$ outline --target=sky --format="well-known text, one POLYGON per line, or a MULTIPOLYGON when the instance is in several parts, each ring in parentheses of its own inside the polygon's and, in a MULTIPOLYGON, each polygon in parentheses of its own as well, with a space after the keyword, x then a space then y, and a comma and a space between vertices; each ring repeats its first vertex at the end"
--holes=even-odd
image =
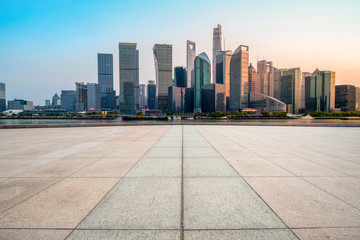
POLYGON ((136 42, 140 53, 140 84, 156 78, 152 48, 155 43, 173 44, 173 66, 186 66, 186 40, 191 40, 197 43, 197 55, 205 51, 212 60, 212 30, 218 24, 222 24, 223 36, 226 50, 234 50, 240 45, 249 45, 250 62, 255 66, 258 58, 273 61, 275 67, 282 68, 300 67, 303 72, 313 72, 317 67, 321 70, 331 70, 336 72, 336 84, 352 84, 360 87, 360 0, 354 0, 286 0, 259 0, 255 1, 235 0, 198 0, 194 1, 182 0, 101 0, 0 0, 0 82, 5 82, 7 99, 19 98, 34 101, 35 105, 42 105, 56 93, 60 94, 62 90, 75 89, 75 82, 97 82, 97 53, 112 53, 114 57, 114 85, 118 95, 119 87, 118 42, 136 42))

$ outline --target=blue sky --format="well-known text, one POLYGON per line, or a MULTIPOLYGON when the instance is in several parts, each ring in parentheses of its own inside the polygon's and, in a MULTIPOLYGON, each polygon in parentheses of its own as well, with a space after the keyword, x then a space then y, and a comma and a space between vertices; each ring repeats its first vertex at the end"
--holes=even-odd
POLYGON ((102 52, 114 54, 114 89, 119 90, 117 42, 137 42, 140 53, 140 82, 145 83, 154 77, 154 65, 152 48, 155 43, 166 43, 173 44, 173 66, 185 66, 185 44, 187 39, 197 42, 197 54, 205 51, 212 59, 212 30, 218 23, 222 24, 227 49, 234 50, 241 44, 250 45, 250 60, 255 66, 257 58, 270 60, 280 68, 302 67, 302 71, 313 71, 317 68, 336 71, 337 84, 354 84, 360 87, 360 1, 351 0, 335 1, 279 1, 241 1, 237 0, 223 1, 200 0, 194 1, 164 1, 160 0, 148 1, 127 1, 123 0, 95 1, 91 0, 83 1, 58 0, 44 1, 33 1, 1 0, 0 6, 0 81, 7 84, 7 99, 20 98, 34 100, 35 104, 44 104, 44 99, 50 99, 54 93, 60 93, 62 89, 74 89, 76 81, 89 82, 97 82, 96 54, 102 52))

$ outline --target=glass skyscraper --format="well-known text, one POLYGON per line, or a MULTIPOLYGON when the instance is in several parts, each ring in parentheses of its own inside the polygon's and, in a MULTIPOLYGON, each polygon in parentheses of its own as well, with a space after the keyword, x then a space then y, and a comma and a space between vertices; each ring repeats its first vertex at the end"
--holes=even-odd
POLYGON ((69 112, 75 112, 76 98, 76 91, 74 90, 62 90, 61 93, 61 109, 65 110, 69 112))
POLYGON ((139 78, 139 50, 136 50, 135 67, 135 80, 134 84, 135 102, 135 106, 137 110, 139 109, 140 105, 140 95, 139 78))
POLYGON ((130 114, 136 114, 135 96, 136 74, 137 74, 136 63, 137 63, 136 58, 137 54, 136 53, 136 49, 137 43, 119 43, 119 71, 120 93, 119 98, 120 111, 121 113, 130 114))
POLYGON ((186 67, 187 73, 187 87, 189 88, 193 87, 194 81, 194 63, 196 55, 196 46, 195 42, 194 42, 187 40, 187 63, 186 67))
POLYGON ((221 40, 222 42, 222 29, 220 24, 218 24, 216 28, 213 29, 213 49, 212 56, 213 62, 212 60, 213 70, 213 81, 211 82, 215 83, 216 79, 216 57, 217 53, 221 51, 222 49, 221 40))
POLYGON ((259 73, 260 77, 260 91, 259 93, 269 96, 273 97, 274 95, 274 88, 273 86, 274 82, 273 63, 270 61, 262 60, 257 63, 257 72, 259 73))
POLYGON ((168 112, 168 87, 173 85, 172 82, 172 45, 166 44, 155 44, 153 48, 154 60, 155 64, 156 84, 156 107, 164 113, 168 112))
POLYGON ((201 112, 201 106, 202 102, 201 97, 201 89, 203 85, 208 84, 211 82, 211 63, 206 53, 202 52, 204 53, 199 54, 195 59, 194 65, 195 69, 194 93, 194 112, 197 113, 201 112))
POLYGON ((6 109, 6 92, 5 83, 0 83, 0 112, 3 111, 7 110, 6 109))
POLYGON ((177 87, 187 87, 187 73, 185 68, 183 67, 175 67, 174 70, 174 85, 177 87))
POLYGON ((234 112, 248 107, 248 98, 249 88, 248 77, 249 55, 249 46, 240 45, 235 51, 232 56, 230 64, 230 100, 229 102, 230 106, 229 110, 234 112))
POLYGON ((156 97, 156 86, 155 81, 151 80, 148 81, 147 90, 147 108, 151 110, 155 109, 156 97))
POLYGON ((100 87, 101 97, 101 109, 106 111, 110 111, 114 109, 115 109, 115 97, 113 83, 113 55, 111 54, 98 53, 97 57, 98 69, 98 83, 100 87))
POLYGON ((280 101, 281 101, 287 105, 287 112, 295 113, 299 113, 301 106, 301 72, 300 68, 294 68, 283 71, 283 75, 281 76, 280 89, 280 101))
POLYGON ((229 50, 227 51, 221 51, 217 53, 216 60, 216 65, 212 67, 216 67, 216 70, 215 83, 221 84, 225 84, 226 91, 226 97, 230 97, 230 64, 232 53, 233 52, 229 50))

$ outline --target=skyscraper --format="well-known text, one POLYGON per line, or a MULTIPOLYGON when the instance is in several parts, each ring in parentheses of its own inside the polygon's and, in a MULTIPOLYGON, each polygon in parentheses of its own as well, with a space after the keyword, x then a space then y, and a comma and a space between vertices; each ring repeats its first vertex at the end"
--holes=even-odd
POLYGON ((194 66, 195 70, 194 91, 194 112, 196 113, 200 113, 201 111, 201 106, 202 102, 201 97, 201 89, 203 85, 208 84, 210 83, 211 79, 211 63, 206 53, 202 52, 204 53, 199 54, 195 59, 194 66))
POLYGON ((305 109, 305 78, 312 75, 310 72, 302 72, 301 87, 301 109, 305 109))
POLYGON ((274 68, 274 98, 279 99, 280 99, 280 89, 281 77, 283 74, 283 72, 289 70, 287 69, 280 69, 274 68))
POLYGON ((7 110, 6 109, 6 92, 5 83, 0 83, 0 112, 3 111, 7 110))
POLYGON ((341 111, 356 111, 356 87, 353 85, 337 85, 336 87, 335 85, 336 96, 335 103, 335 107, 341 109, 341 111))
POLYGON ((52 98, 52 106, 54 107, 61 106, 61 101, 60 97, 56 92, 52 98))
POLYGON ((88 104, 87 102, 87 107, 86 111, 95 112, 101 112, 101 94, 100 85, 95 83, 88 83, 87 86, 87 98, 88 104))
POLYGON ((216 56, 216 64, 212 66, 216 68, 215 84, 216 83, 225 85, 225 89, 226 97, 230 97, 230 64, 232 53, 232 51, 228 50, 226 51, 219 51, 216 56))
POLYGON ((229 110, 234 112, 248 107, 248 98, 249 88, 248 77, 249 55, 249 46, 240 45, 235 51, 232 56, 230 64, 230 100, 229 102, 230 106, 229 110))
POLYGON ((113 79, 113 55, 111 54, 99 53, 97 54, 98 72, 98 83, 100 87, 101 95, 101 109, 105 111, 109 111, 115 109, 115 99, 113 79))
POLYGON ((273 86, 274 82, 273 67, 273 63, 270 61, 262 60, 257 63, 257 72, 259 73, 260 77, 260 93, 261 93, 265 95, 270 96, 272 97, 274 94, 274 90, 273 86))
POLYGON ((168 109, 168 87, 172 85, 172 45, 166 44, 155 44, 153 48, 154 60, 155 64, 156 86, 156 107, 164 113, 166 113, 168 109))
POLYGON ((155 109, 156 97, 156 86, 155 81, 151 80, 148 81, 147 90, 147 108, 151 110, 155 109))
POLYGON ((62 90, 61 93, 61 109, 65 110, 69 112, 75 112, 76 98, 76 91, 74 90, 62 90))
POLYGON ((213 81, 211 82, 215 83, 216 79, 216 58, 217 53, 222 50, 222 31, 221 26, 219 23, 216 28, 213 29, 213 51, 212 55, 213 61, 212 60, 213 72, 213 81))
POLYGON ((139 107, 140 109, 144 109, 146 106, 146 101, 145 88, 145 84, 140 84, 139 86, 140 92, 140 96, 139 107))
POLYGON ((281 76, 280 91, 280 101, 281 101, 287 105, 287 112, 294 113, 299 113, 299 111, 301 107, 301 72, 300 68, 293 68, 285 71, 283 71, 283 76, 281 76))
POLYGON ((78 112, 82 112, 87 110, 87 103, 88 105, 87 96, 87 85, 86 85, 82 82, 76 82, 76 102, 75 111, 78 112))
POLYGON ((193 87, 194 83, 194 63, 196 55, 196 46, 195 42, 194 42, 187 40, 187 61, 186 65, 187 75, 187 87, 189 88, 193 87))
POLYGON ((216 84, 207 84, 203 86, 202 87, 202 112, 213 112, 218 111, 225 112, 226 110, 226 99, 225 92, 226 88, 224 84, 218 84, 214 83, 216 84))
POLYGON ((183 67, 175 67, 174 70, 174 86, 178 87, 182 87, 186 88, 187 86, 187 73, 185 68, 183 67))
POLYGON ((185 94, 186 88, 182 87, 170 86, 168 89, 168 111, 174 113, 180 112, 184 112, 185 102, 185 94))
POLYGON ((139 81, 139 50, 136 50, 135 67, 135 83, 134 87, 135 99, 135 105, 136 109, 139 109, 140 94, 139 81))
POLYGON ((250 64, 248 68, 249 88, 249 92, 251 92, 260 93, 260 77, 259 73, 257 73, 256 69, 253 67, 251 63, 250 64))
POLYGON ((136 61, 136 43, 119 43, 119 71, 120 93, 120 112, 128 114, 136 114, 135 96, 136 74, 137 76, 136 61))

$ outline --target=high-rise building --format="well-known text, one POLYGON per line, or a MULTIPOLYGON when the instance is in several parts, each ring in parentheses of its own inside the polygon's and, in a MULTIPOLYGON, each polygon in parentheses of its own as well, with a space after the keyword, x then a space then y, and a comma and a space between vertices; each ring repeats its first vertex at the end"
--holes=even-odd
POLYGON ((56 92, 52 98, 52 104, 50 104, 54 107, 61 106, 61 101, 60 97, 56 92))
POLYGON ((183 113, 185 109, 185 94, 186 88, 182 87, 170 86, 168 89, 168 111, 174 113, 180 112, 183 113))
POLYGON ((175 67, 174 70, 174 86, 179 87, 187 88, 187 73, 185 68, 183 67, 175 67))
POLYGON ((97 54, 98 72, 98 84, 100 85, 101 97, 101 109, 105 111, 110 111, 115 109, 115 96, 114 92, 113 75, 113 55, 111 54, 99 53, 97 54))
POLYGON ((50 107, 51 105, 50 99, 46 99, 45 101, 45 105, 46 107, 50 107))
POLYGON ((274 94, 274 86, 273 88, 274 83, 273 64, 271 61, 262 60, 257 63, 257 72, 259 73, 260 77, 260 93, 265 94, 263 95, 271 96, 271 98, 274 94))
POLYGON ((186 88, 185 91, 185 101, 184 112, 186 113, 190 113, 194 111, 194 88, 186 88))
POLYGON ((153 48, 154 60, 155 64, 156 86, 156 107, 164 113, 168 112, 168 87, 172 85, 172 45, 166 44, 155 44, 153 48))
POLYGON ((137 110, 139 109, 140 101, 140 95, 139 78, 139 50, 136 50, 135 67, 135 83, 134 87, 135 101, 135 106, 137 110))
POLYGON ((76 91, 74 90, 62 90, 61 93, 61 109, 65 110, 69 112, 75 112, 76 100, 76 91))
POLYGON ((86 85, 82 82, 76 82, 76 104, 75 108, 76 112, 83 112, 87 110, 88 108, 87 103, 88 105, 87 94, 87 85, 86 85))
POLYGON ((212 82, 215 83, 216 79, 216 59, 217 53, 221 51, 222 49, 222 29, 220 24, 218 24, 216 28, 213 29, 213 49, 212 56, 213 62, 212 60, 213 72, 213 78, 212 82))
POLYGON ((274 68, 274 88, 273 86, 274 92, 274 98, 279 99, 280 99, 280 89, 281 77, 283 74, 283 72, 289 70, 287 69, 280 69, 274 68))
POLYGON ((225 112, 226 110, 226 88, 224 84, 207 84, 203 86, 202 87, 202 112, 213 112, 218 111, 225 112))
POLYGON ((300 68, 293 68, 285 71, 283 71, 283 75, 281 76, 280 91, 280 101, 281 101, 287 105, 287 112, 294 113, 298 113, 300 112, 301 104, 301 72, 300 68))
POLYGON ((226 51, 219 51, 216 56, 216 63, 217 64, 212 67, 216 67, 216 74, 215 78, 216 78, 214 82, 219 84, 223 84, 225 85, 225 89, 226 97, 230 97, 230 63, 232 55, 232 51, 228 50, 226 51))
POLYGON ((240 45, 235 51, 232 56, 230 64, 230 100, 229 102, 230 106, 229 110, 234 112, 248 107, 248 98, 249 88, 248 77, 249 55, 249 46, 240 45))
POLYGON ((196 55, 196 46, 195 42, 194 42, 187 40, 187 61, 186 65, 187 77, 187 87, 189 88, 193 87, 194 83, 194 63, 196 55))
POLYGON ((360 111, 360 87, 356 87, 356 108, 355 106, 356 111, 360 111))
POLYGON ((260 92, 260 77, 259 73, 257 73, 256 69, 253 67, 251 63, 250 64, 248 68, 249 87, 249 92, 261 93, 260 92))
POLYGON ((206 53, 202 52, 204 53, 199 54, 195 59, 194 65, 195 71, 194 92, 194 112, 199 113, 202 111, 201 108, 202 101, 201 98, 201 87, 206 84, 209 84, 211 80, 211 63, 206 53))
POLYGON ((137 44, 135 43, 119 43, 119 71, 120 91, 119 100, 120 108, 120 112, 127 114, 136 114, 135 90, 137 73, 137 67, 136 69, 137 62, 136 58, 137 58, 136 48, 137 44))
POLYGON ((308 72, 302 72, 301 87, 301 109, 305 109, 305 78, 312 75, 312 73, 308 72))
POLYGON ((140 95, 139 108, 141 109, 145 109, 146 107, 146 101, 145 88, 145 84, 140 84, 139 87, 140 91, 140 95))
POLYGON ((151 110, 155 109, 156 97, 156 86, 155 81, 151 80, 148 81, 147 90, 147 108, 151 110))
POLYGON ((87 86, 87 102, 88 100, 87 107, 87 111, 92 112, 101 112, 101 92, 100 85, 95 83, 88 83, 87 86))
POLYGON ((6 90, 5 83, 0 83, 0 112, 3 111, 7 110, 6 109, 6 90))
POLYGON ((335 86, 335 107, 341 109, 341 111, 356 111, 356 87, 353 85, 339 85, 335 86))
POLYGON ((9 100, 8 103, 8 109, 11 110, 19 110, 30 111, 34 109, 33 103, 34 102, 25 100, 19 99, 15 99, 13 100, 9 100))

